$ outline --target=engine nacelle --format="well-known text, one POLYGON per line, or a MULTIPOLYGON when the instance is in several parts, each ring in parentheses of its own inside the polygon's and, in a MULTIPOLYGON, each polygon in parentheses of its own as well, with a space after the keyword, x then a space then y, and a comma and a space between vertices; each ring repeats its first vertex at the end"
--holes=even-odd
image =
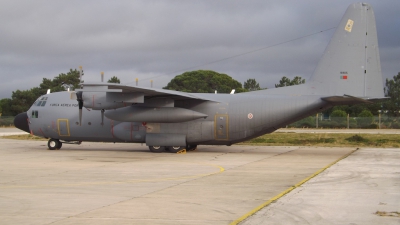
POLYGON ((109 110, 105 112, 105 116, 110 119, 118 121, 129 122, 139 122, 162 123, 176 123, 185 122, 208 117, 208 115, 191 110, 182 108, 172 107, 153 107, 131 106, 126 107, 113 110, 109 110))

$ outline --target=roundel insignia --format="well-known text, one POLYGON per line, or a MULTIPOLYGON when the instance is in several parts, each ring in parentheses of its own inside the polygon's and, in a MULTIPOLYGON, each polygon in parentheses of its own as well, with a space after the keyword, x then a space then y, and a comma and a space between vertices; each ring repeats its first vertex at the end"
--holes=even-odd
POLYGON ((253 114, 251 113, 248 114, 248 119, 252 119, 253 118, 253 114))

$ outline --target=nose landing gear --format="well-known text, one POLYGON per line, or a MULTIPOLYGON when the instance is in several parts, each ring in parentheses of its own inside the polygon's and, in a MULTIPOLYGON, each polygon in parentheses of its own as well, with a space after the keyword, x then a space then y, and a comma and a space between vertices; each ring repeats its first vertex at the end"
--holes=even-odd
POLYGON ((62 147, 62 143, 57 139, 49 139, 48 144, 49 151, 50 150, 58 150, 62 147))

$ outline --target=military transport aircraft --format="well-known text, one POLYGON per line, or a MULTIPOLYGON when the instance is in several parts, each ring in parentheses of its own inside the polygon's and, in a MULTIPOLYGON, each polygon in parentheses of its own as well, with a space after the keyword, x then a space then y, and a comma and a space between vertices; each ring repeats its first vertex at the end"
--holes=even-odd
POLYGON ((349 6, 312 76, 306 84, 237 94, 221 94, 187 93, 169 90, 105 83, 84 83, 80 90, 51 93, 41 96, 28 111, 17 115, 14 122, 15 126, 34 135, 49 138, 48 149, 61 149, 62 143, 79 143, 86 141, 145 143, 152 152, 177 152, 183 149, 191 150, 198 145, 229 145, 251 139, 276 130, 300 119, 317 113, 336 105, 342 105, 372 102, 384 99, 383 85, 381 71, 375 19, 371 6, 364 3, 357 3, 349 6))

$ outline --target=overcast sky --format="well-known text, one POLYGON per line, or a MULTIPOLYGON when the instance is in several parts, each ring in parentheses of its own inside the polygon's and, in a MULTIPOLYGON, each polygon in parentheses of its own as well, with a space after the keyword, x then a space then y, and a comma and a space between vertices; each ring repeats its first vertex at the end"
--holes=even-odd
MULTIPOLYGON (((96 0, 76 1, 52 0, 44 1, 0 0, 0 98, 11 98, 12 91, 29 89, 38 86, 44 77, 52 79, 59 74, 83 66, 85 74, 84 78, 85 82, 100 82, 100 72, 104 71, 106 80, 113 76, 117 76, 123 84, 135 85, 135 78, 139 78, 139 86, 150 87, 150 79, 154 79, 154 87, 162 88, 175 76, 186 71, 207 69, 227 74, 242 83, 250 78, 254 78, 259 82, 261 87, 272 87, 284 76, 290 77, 299 76, 309 79, 333 33, 334 29, 303 38, 302 37, 337 26, 351 1, 345 0, 326 1, 320 0, 282 0, 278 1, 260 0, 212 0, 194 1, 184 0, 102 1, 96 0), (266 49, 249 54, 242 54, 262 48, 266 49), (216 61, 241 54, 244 55, 221 61, 216 61)), ((383 78, 391 78, 400 71, 400 0, 370 0, 376 16, 383 78)))

